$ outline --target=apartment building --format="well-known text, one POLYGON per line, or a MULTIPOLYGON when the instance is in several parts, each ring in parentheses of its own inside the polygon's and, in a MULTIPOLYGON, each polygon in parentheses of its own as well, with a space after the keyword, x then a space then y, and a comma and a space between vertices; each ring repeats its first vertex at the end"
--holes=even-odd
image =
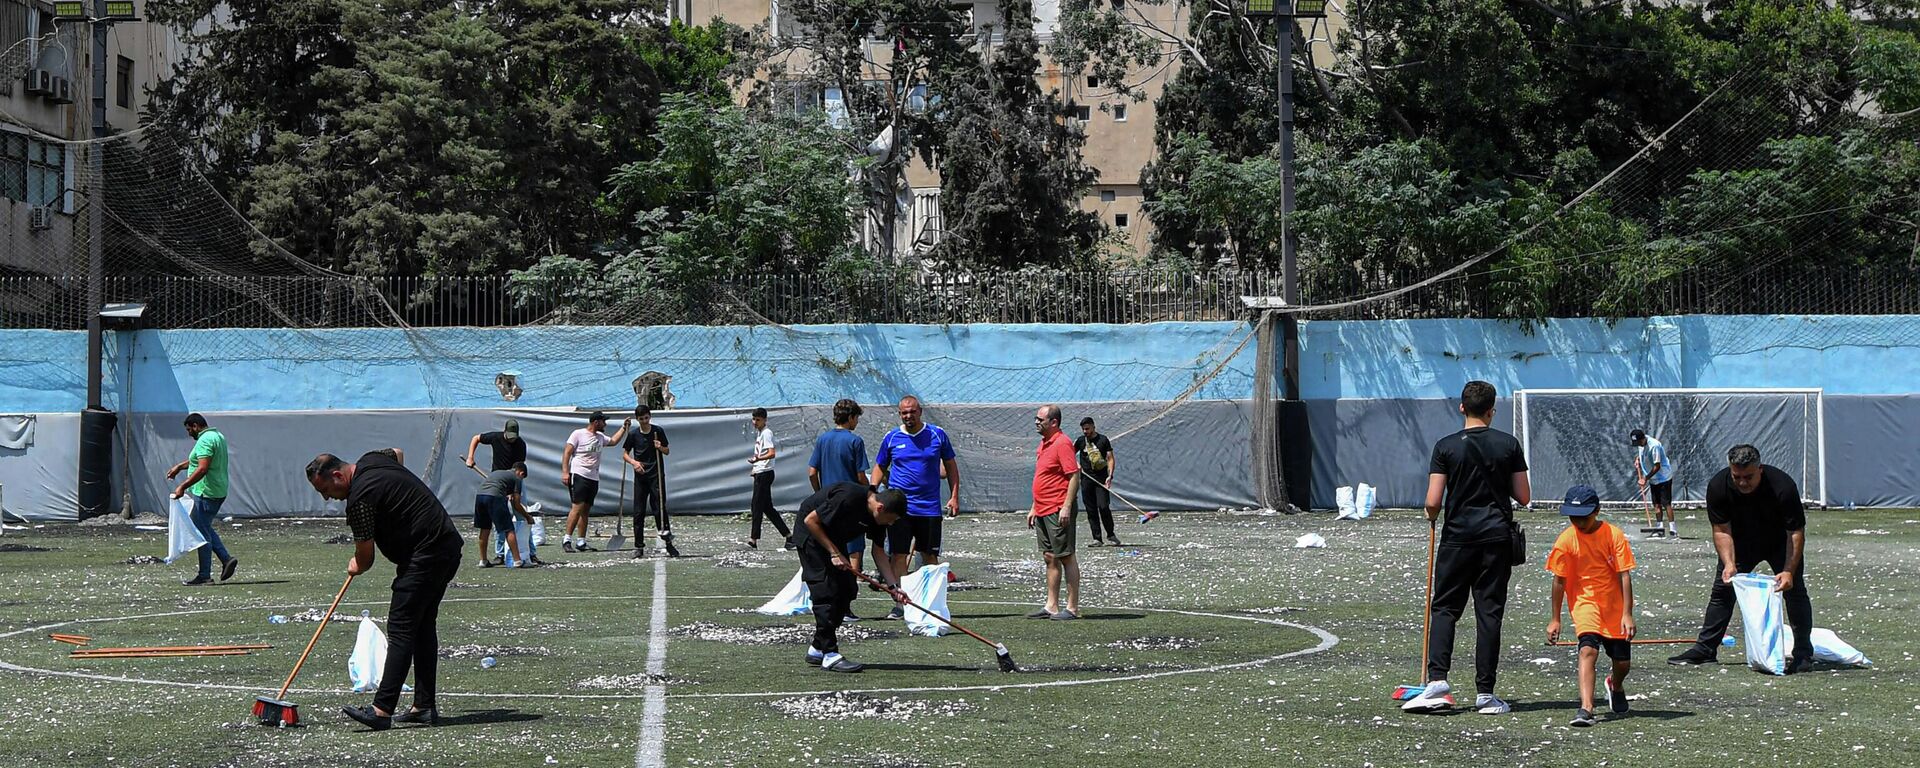
MULTIPOLYGON (((82 182, 84 153, 71 142, 91 137, 92 40, 86 23, 56 21, 53 4, 42 0, 0 0, 0 273, 80 273, 76 259, 84 259, 85 230, 82 182)), ((117 133, 137 126, 149 87, 170 75, 181 54, 177 37, 164 27, 135 21, 114 24, 106 38, 106 118, 110 130, 117 133)), ((136 15, 145 8, 142 0, 136 0, 136 15)))

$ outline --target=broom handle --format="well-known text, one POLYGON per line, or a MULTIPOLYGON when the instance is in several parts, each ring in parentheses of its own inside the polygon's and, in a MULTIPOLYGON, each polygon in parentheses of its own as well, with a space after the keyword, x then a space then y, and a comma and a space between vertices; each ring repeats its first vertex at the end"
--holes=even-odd
MULTIPOLYGON (((995 643, 957 624, 946 618, 931 612, 907 598, 901 593, 902 602, 919 610, 923 613, 934 618, 963 633, 997 650, 999 646, 995 643)), ((881 587, 890 593, 899 592, 899 587, 889 587, 861 572, 855 572, 856 576, 869 584, 881 587)))
POLYGON ((302 666, 310 654, 352 582, 354 575, 349 574, 327 611, 322 617, 309 643, 297 661, 275 698, 283 700, 302 666))
MULTIPOLYGON (((1110 487, 1106 487, 1107 492, 1115 498, 1119 499, 1138 514, 1143 515, 1147 514, 1144 510, 1116 492, 1112 491, 1110 487)), ((1101 482, 1088 473, 1083 468, 1078 471, 1083 475, 1085 475, 1087 480, 1095 482, 1101 482)))
POLYGON ((623 523, 627 508, 627 479, 631 468, 626 462, 627 457, 623 448, 621 486, 619 503, 616 512, 616 536, 623 536, 623 523))
MULTIPOLYGON (((1697 638, 1675 638, 1637 639, 1629 640, 1631 645, 1677 644, 1693 644, 1697 642, 1697 638)), ((1572 646, 1577 645, 1579 641, 1556 641, 1548 643, 1549 646, 1572 646)))
POLYGON ((486 472, 482 471, 475 465, 468 464, 469 468, 476 472, 482 479, 485 479, 487 476, 486 472))
POLYGON ((1423 615, 1422 656, 1417 680, 1423 685, 1428 682, 1426 678, 1429 659, 1431 619, 1431 598, 1433 586, 1435 558, 1435 542, 1437 534, 1437 520, 1430 520, 1430 528, 1425 597, 1423 603, 1423 615))
POLYGON ((1637 486, 1639 490, 1639 496, 1643 503, 1647 517, 1649 527, 1656 526, 1655 511, 1648 496, 1647 486, 1641 481, 1645 479, 1642 473, 1642 465, 1639 457, 1636 453, 1635 463, 1637 486))

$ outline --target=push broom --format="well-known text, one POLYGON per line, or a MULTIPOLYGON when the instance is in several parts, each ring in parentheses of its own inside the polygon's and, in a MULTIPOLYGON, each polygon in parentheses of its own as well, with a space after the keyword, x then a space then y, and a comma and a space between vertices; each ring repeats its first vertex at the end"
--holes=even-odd
POLYGON ((1017 672, 1018 668, 1004 645, 990 640, 936 613, 929 611, 915 603, 901 594, 899 588, 888 585, 860 572, 853 573, 864 582, 890 594, 899 594, 899 599, 906 605, 911 606, 984 644, 992 647, 995 651, 999 668, 1003 672, 1017 672))
POLYGON ((252 711, 260 724, 287 727, 300 725, 297 704, 286 700, 285 696, 344 596, 353 579, 353 575, 349 574, 330 606, 323 615, 311 639, 277 694, 273 697, 257 697, 252 711))
MULTIPOLYGON (((1427 672, 1431 621, 1431 599, 1433 586, 1437 527, 1436 520, 1430 520, 1426 589, 1423 604, 1424 621, 1421 647, 1422 655, 1419 670, 1419 679, 1424 680, 1427 672)), ((1393 692, 1393 699, 1400 701, 1408 701, 1417 697, 1426 688, 1424 683, 1397 686, 1393 692)))
MULTIPOLYGON (((1145 524, 1158 517, 1160 513, 1146 511, 1111 489, 1107 488, 1108 493, 1114 497, 1119 499, 1138 514, 1140 523, 1145 524)), ((1083 469, 1079 472, 1090 482, 1100 482, 1083 469)))

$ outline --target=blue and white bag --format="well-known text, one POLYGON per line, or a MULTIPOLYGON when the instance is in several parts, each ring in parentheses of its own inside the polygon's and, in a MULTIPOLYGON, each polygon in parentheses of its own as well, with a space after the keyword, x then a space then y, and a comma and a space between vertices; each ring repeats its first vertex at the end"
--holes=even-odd
POLYGON ((1791 646, 1791 635, 1785 619, 1783 598, 1776 590, 1773 578, 1749 573, 1736 574, 1731 582, 1741 614, 1747 663, 1754 670, 1773 675, 1785 674, 1791 646))
POLYGON ((1336 504, 1338 511, 1336 519, 1358 519, 1355 489, 1350 486, 1341 486, 1336 489, 1336 504))
POLYGON ((363 614, 353 650, 349 657, 348 668, 352 690, 357 693, 377 689, 384 669, 387 644, 384 634, 375 623, 363 614))
POLYGON ((1360 519, 1365 519, 1370 517, 1376 506, 1377 488, 1361 482, 1357 487, 1354 504, 1356 517, 1360 519))
POLYGON ((801 571, 796 571, 795 575, 777 595, 761 606, 755 609, 756 613, 774 616, 783 616, 804 615, 812 612, 809 587, 803 582, 801 571))
MULTIPOLYGON (((902 580, 901 587, 908 599, 943 618, 951 619, 947 601, 949 564, 941 563, 936 565, 923 567, 910 574, 902 580)), ((905 606, 904 618, 911 634, 932 637, 939 637, 951 632, 950 625, 912 606, 905 606)))

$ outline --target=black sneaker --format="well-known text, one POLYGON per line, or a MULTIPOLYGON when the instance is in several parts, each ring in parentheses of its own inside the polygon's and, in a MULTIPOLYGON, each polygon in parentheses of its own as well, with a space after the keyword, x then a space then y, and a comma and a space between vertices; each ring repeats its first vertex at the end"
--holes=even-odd
POLYGON ((1785 673, 1790 675, 1814 671, 1814 662, 1812 658, 1808 657, 1804 657, 1790 660, 1786 668, 1785 673))
POLYGON ((680 557, 681 554, 674 545, 671 540, 663 540, 664 547, 666 552, 669 557, 676 558, 680 557))
POLYGON ((181 582, 185 586, 201 586, 210 585, 215 583, 211 577, 205 576, 198 576, 195 578, 181 582))
POLYGON ((1093 537, 1087 546, 1092 547, 1100 547, 1104 546, 1103 541, 1097 537, 1093 537))
POLYGON ((573 553, 577 551, 571 541, 563 541, 563 552, 568 553, 573 553))
POLYGON ((821 668, 828 671, 843 673, 858 673, 864 669, 864 665, 852 661, 834 653, 832 662, 828 663, 823 659, 821 668))
POLYGON ((904 620, 904 607, 897 605, 885 615, 884 620, 904 620))
POLYGON ((219 580, 223 582, 229 580, 234 574, 237 569, 238 561, 238 557, 231 557, 223 563, 219 580))
POLYGON ((1593 714, 1588 710, 1583 708, 1576 710, 1576 714, 1569 724, 1573 727, 1580 728, 1590 727, 1596 724, 1596 720, 1593 714))
POLYGON ((862 617, 855 615, 850 608, 844 612, 843 619, 843 623, 856 623, 862 621, 862 617))
POLYGON ((645 555, 645 551, 644 548, 636 547, 632 555, 632 559, 644 559, 645 555))
POLYGON ((597 551, 592 546, 583 543, 576 546, 576 551, 581 552, 588 552, 597 551))
POLYGON ((1629 701, 1624 690, 1615 686, 1610 676, 1603 679, 1611 713, 1624 714, 1629 711, 1629 701))
POLYGON ((529 556, 527 563, 536 566, 546 566, 548 563, 536 557, 529 556))
POLYGON ((479 562, 478 568, 491 568, 496 567, 496 563, 490 559, 484 559, 479 562))
POLYGON ((1107 538, 1108 544, 1114 547, 1124 546, 1115 534, 1110 533, 1107 538))
POLYGON ((372 707, 355 707, 349 706, 342 709, 343 714, 375 731, 383 731, 391 728, 393 720, 391 716, 379 716, 372 707))
POLYGON ((438 716, 437 707, 430 707, 423 709, 413 708, 392 718, 393 722, 416 724, 422 724, 430 726, 438 725, 438 716))
POLYGON ((1697 646, 1684 652, 1668 658, 1667 662, 1671 665, 1678 666, 1690 666, 1712 664, 1717 663, 1717 655, 1704 651, 1697 646))

